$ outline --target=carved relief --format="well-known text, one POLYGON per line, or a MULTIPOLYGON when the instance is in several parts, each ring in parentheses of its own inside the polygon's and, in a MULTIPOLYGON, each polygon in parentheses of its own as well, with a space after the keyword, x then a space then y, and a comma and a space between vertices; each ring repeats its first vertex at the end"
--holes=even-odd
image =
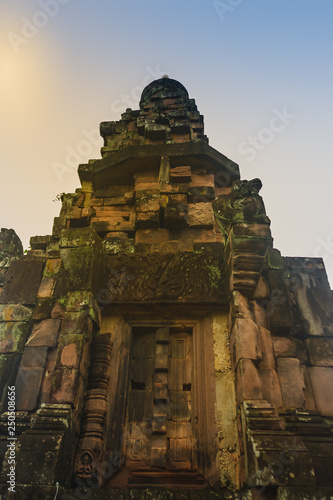
POLYGON ((105 305, 112 302, 137 302, 161 300, 172 302, 226 302, 224 271, 223 261, 214 257, 200 254, 164 254, 136 255, 107 256, 104 282, 100 294, 100 303, 105 305))

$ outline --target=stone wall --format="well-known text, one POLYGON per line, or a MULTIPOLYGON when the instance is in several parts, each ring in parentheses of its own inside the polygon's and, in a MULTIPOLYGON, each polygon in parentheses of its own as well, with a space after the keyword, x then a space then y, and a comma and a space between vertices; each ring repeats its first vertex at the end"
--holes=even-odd
MULTIPOLYGON (((31 250, 24 256, 18 242, 6 262, 0 305, 0 382, 2 411, 0 445, 3 492, 8 471, 7 430, 7 386, 16 386, 17 477, 23 495, 50 493, 58 481, 62 489, 101 486, 115 496, 117 487, 129 488, 118 495, 129 495, 131 472, 126 472, 123 432, 125 424, 133 332, 138 328, 181 328, 193 337, 193 385, 191 389, 193 438, 192 480, 197 488, 214 487, 218 498, 256 498, 254 488, 259 486, 269 498, 295 498, 299 495, 325 495, 332 485, 331 470, 333 463, 333 356, 332 297, 322 259, 282 257, 273 246, 269 220, 260 194, 261 180, 240 180, 237 165, 209 146, 203 131, 203 119, 181 83, 162 78, 145 88, 138 111, 126 110, 119 122, 103 122, 100 129, 105 142, 101 158, 79 166, 81 185, 74 193, 62 195, 60 216, 55 218, 52 235, 31 237, 31 250)), ((166 481, 161 469, 157 475, 146 473, 142 480, 166 481)), ((174 487, 181 473, 169 477, 174 487)), ((189 475, 182 485, 188 487, 189 475)))

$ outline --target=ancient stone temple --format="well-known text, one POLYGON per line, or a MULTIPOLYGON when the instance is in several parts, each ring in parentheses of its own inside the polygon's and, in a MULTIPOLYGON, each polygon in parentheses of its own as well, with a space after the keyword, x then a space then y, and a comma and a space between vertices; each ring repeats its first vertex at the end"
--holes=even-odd
POLYGON ((2 230, 0 237, 1 282, 0 309, 1 455, 0 498, 39 499, 190 499, 209 498, 242 499, 330 499, 333 494, 333 329, 332 296, 322 258, 284 258, 273 246, 270 225, 260 193, 261 180, 240 180, 239 166, 208 145, 203 119, 185 88, 177 81, 165 77, 151 83, 143 91, 138 110, 127 109, 117 122, 102 122, 100 131, 104 141, 101 158, 78 166, 81 187, 73 194, 63 194, 61 213, 54 221, 52 235, 31 237, 31 249, 25 256, 15 233, 2 230))

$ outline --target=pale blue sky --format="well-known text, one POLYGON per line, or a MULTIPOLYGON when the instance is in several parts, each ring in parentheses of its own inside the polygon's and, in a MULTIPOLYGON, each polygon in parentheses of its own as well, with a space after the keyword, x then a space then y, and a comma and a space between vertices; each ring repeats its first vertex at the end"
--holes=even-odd
POLYGON ((204 115, 206 131, 212 146, 239 163, 242 179, 261 178, 264 186, 262 191, 276 246, 284 255, 305 256, 324 256, 331 283, 333 283, 332 172, 333 73, 332 62, 333 32, 332 28, 333 4, 330 0, 228 0, 224 1, 184 0, 101 0, 93 2, 88 0, 13 0, 1 3, 0 77, 0 160, 1 168, 0 227, 14 227, 27 248, 30 235, 50 234, 54 215, 58 215, 60 204, 52 201, 59 192, 73 192, 80 185, 75 167, 91 158, 99 158, 101 142, 88 143, 83 131, 97 130, 101 121, 118 119, 127 107, 138 108, 139 95, 144 85, 166 73, 184 84, 204 115), (55 165, 64 165, 68 170, 58 177, 55 165), (69 151, 76 151, 75 158, 67 156, 69 151))

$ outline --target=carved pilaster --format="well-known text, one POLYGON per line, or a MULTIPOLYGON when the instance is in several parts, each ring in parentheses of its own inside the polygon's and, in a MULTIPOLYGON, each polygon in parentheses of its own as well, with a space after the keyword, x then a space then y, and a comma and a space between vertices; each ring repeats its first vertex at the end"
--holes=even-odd
POLYGON ((107 396, 110 377, 110 363, 112 347, 112 336, 110 332, 96 337, 92 344, 91 361, 85 402, 80 437, 77 450, 74 469, 75 477, 85 480, 94 476, 100 484, 103 480, 100 465, 103 460, 104 450, 104 425, 107 412, 107 396))

